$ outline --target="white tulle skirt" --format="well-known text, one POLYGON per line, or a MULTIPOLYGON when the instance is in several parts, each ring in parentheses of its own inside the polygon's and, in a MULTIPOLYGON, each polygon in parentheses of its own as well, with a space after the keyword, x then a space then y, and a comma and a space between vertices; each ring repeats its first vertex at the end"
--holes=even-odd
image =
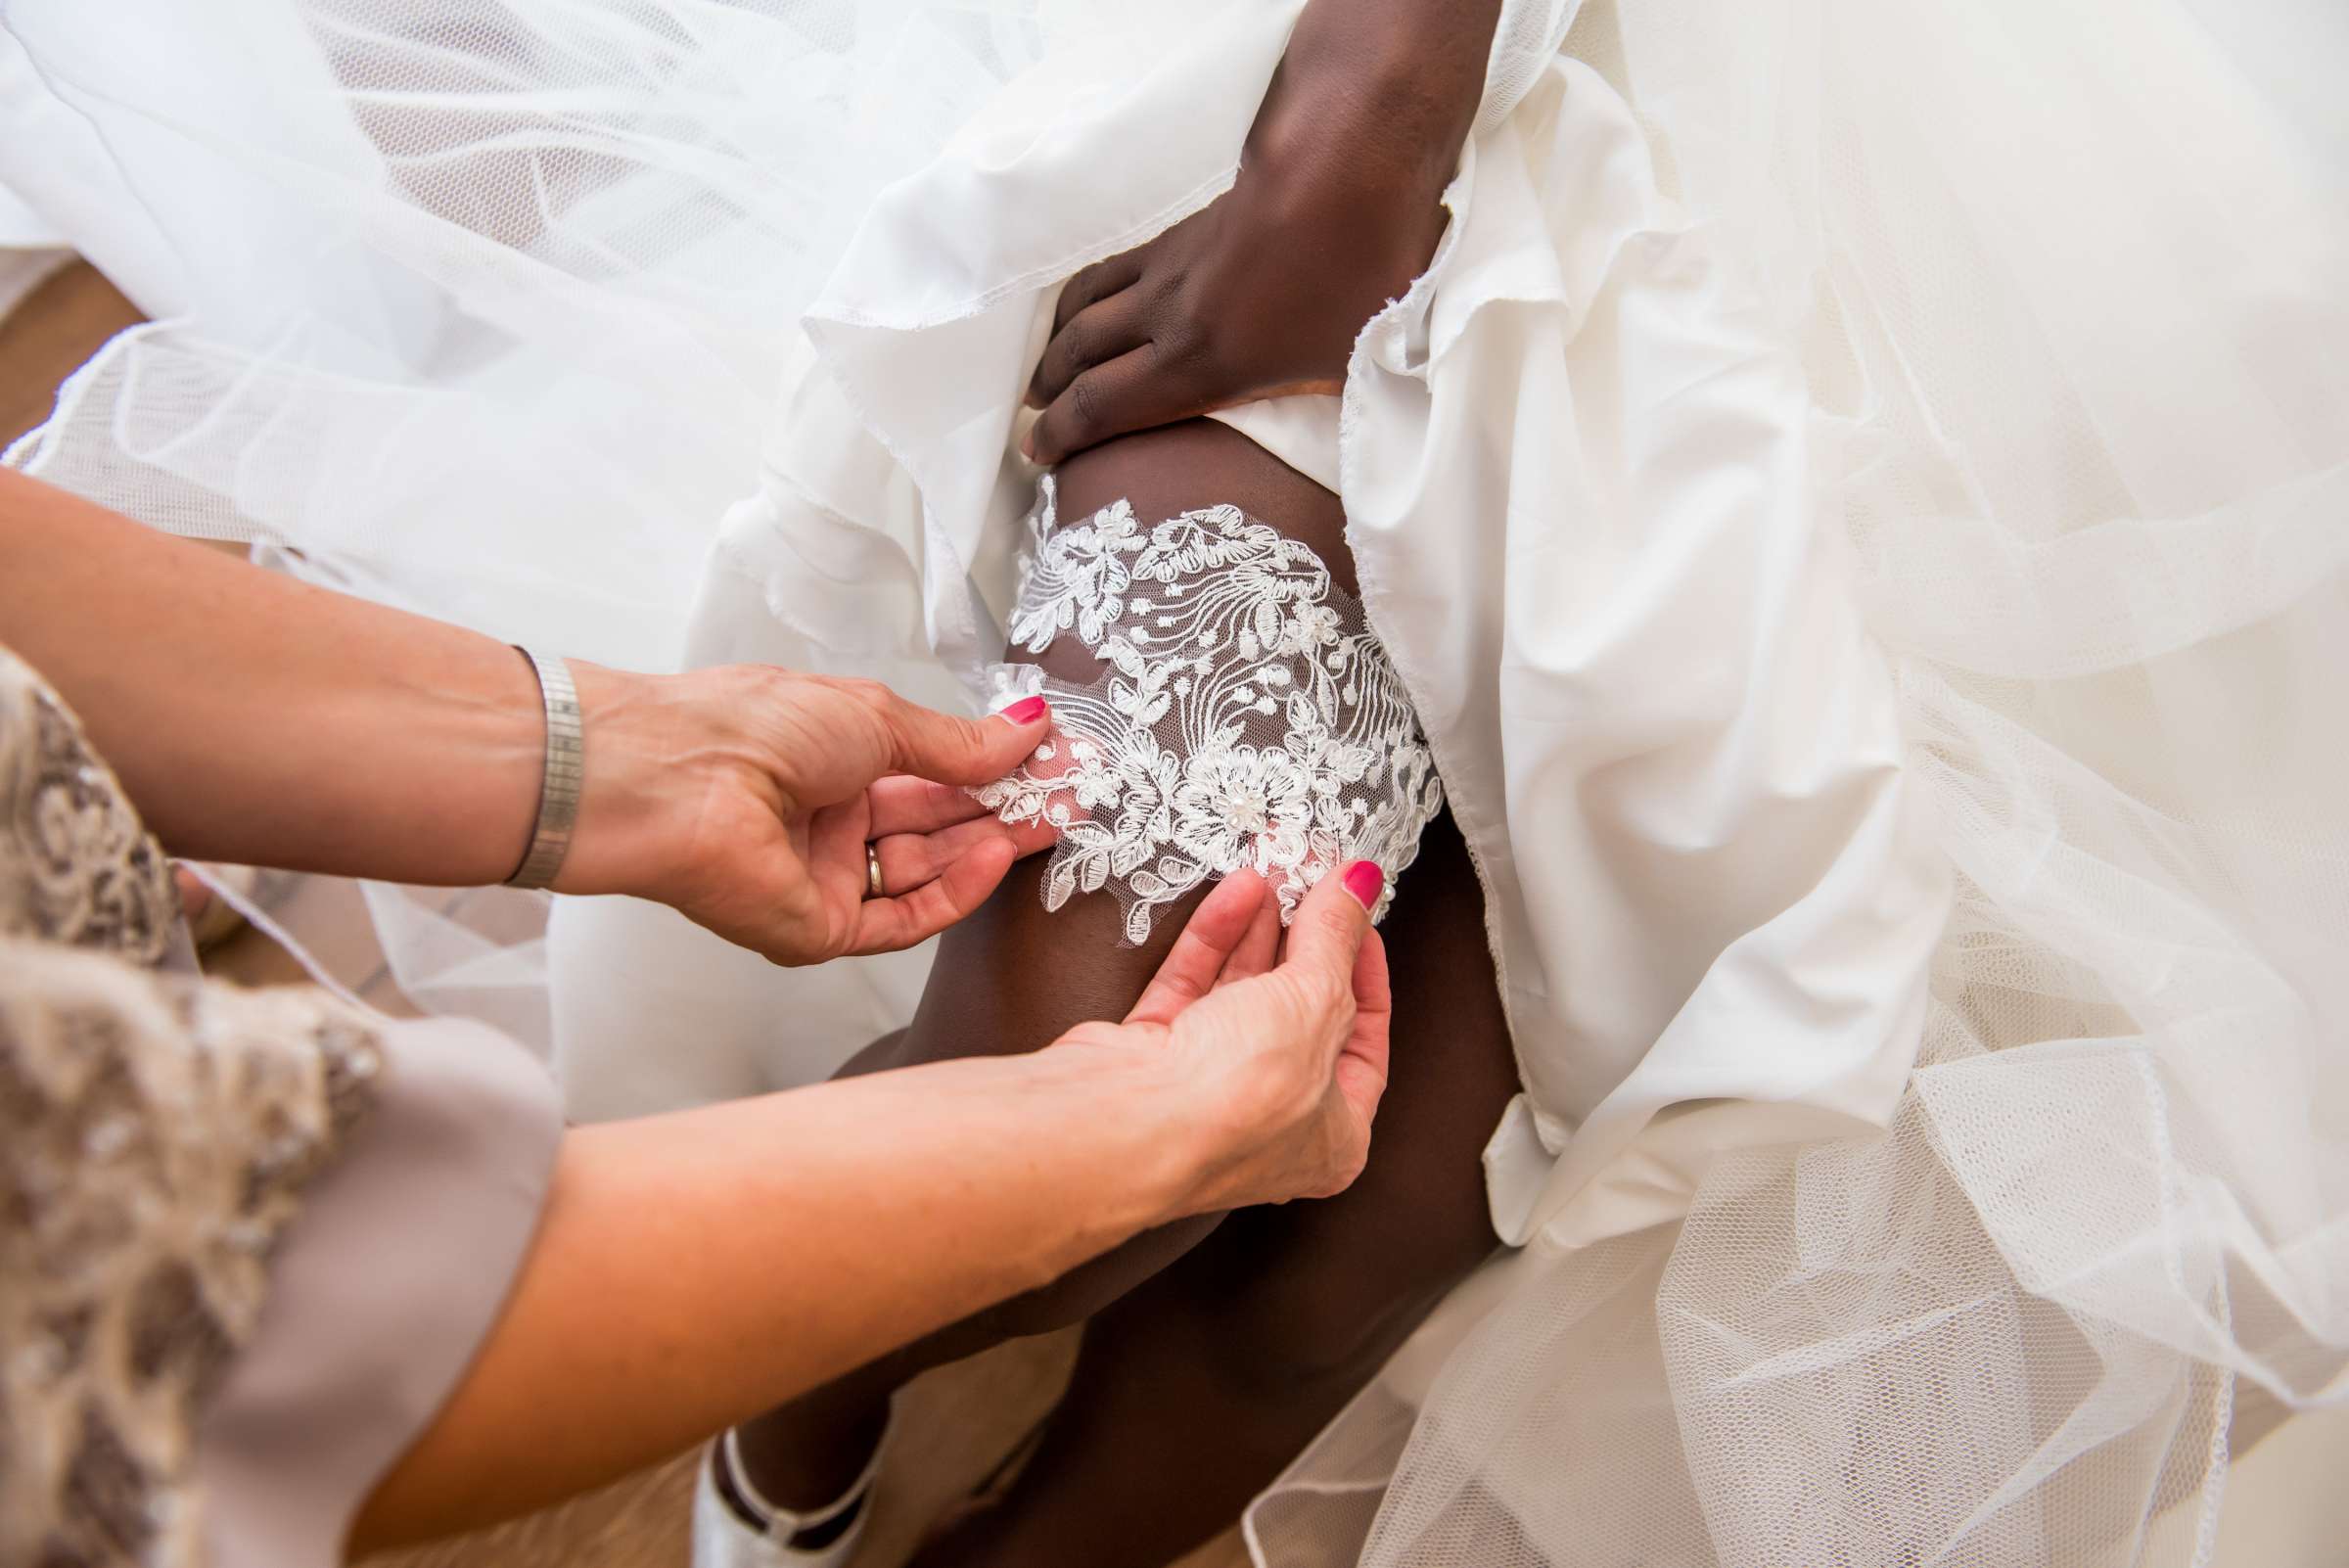
MULTIPOLYGON (((1371 616, 1416 697, 1481 866, 1528 1090, 1488 1156, 1507 1253, 1464 1288, 1248 1514, 1250 1545, 1268 1564, 2186 1564, 2220 1549, 2234 1451, 2349 1391, 2349 15, 2326 0, 1761 0, 1511 5, 1437 268, 1357 346, 1337 463, 1371 616)), ((13 461, 166 528, 293 545, 309 571, 513 637, 626 665, 752 655, 882 673, 941 702, 994 649, 1018 383, 1058 278, 1214 196, 1296 0, 1220 6, 254 0, 231 6, 0 0, 0 179, 159 318, 109 346, 13 461), (1186 84, 1184 124, 1135 138, 1129 115, 1186 84)), ((595 1109, 679 1101, 811 1077, 909 1008, 923 961, 782 977, 652 911, 574 906, 554 1011, 595 1109)), ((450 944, 468 1004, 545 985, 529 957, 450 944)))

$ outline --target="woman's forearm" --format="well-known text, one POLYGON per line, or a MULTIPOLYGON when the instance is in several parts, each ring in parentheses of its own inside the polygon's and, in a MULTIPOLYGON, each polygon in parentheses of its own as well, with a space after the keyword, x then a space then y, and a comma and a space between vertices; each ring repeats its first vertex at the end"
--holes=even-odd
POLYGON ((1368 923, 1384 878, 1365 860, 1325 878, 1305 898, 1283 939, 1267 885, 1245 872, 1225 879, 1204 900, 1124 1023, 1083 1023, 1036 1054, 934 1063, 711 1108, 576 1131, 565 1142, 543 1221, 496 1324, 445 1408, 371 1497, 353 1533, 360 1546, 383 1545, 504 1516, 618 1476, 990 1305, 1048 1282, 1142 1230, 1190 1216, 1340 1191, 1361 1171, 1387 1071, 1390 999, 1384 952, 1368 923))
POLYGON ((155 833, 174 854, 425 883, 490 883, 512 874, 527 848, 535 815, 543 754, 543 713, 531 669, 516 651, 471 631, 317 588, 142 526, 48 485, 0 469, 0 639, 39 669, 76 712, 155 833))
POLYGON ((960 1061, 841 1081, 755 1100, 572 1131, 565 1142, 544 1221, 498 1323, 442 1414, 375 1493, 354 1536, 362 1548, 471 1526, 617 1477, 971 1313, 1039 1284, 1185 1208, 1202 1120, 1178 1109, 1189 1098, 1147 1054, 1088 1043, 1023 1057, 960 1061))

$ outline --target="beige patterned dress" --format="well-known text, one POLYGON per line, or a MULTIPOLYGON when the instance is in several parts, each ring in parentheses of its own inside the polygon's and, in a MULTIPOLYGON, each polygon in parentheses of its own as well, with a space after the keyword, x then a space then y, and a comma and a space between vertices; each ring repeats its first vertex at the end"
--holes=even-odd
POLYGON ((337 1560, 352 1510, 438 1406, 487 1327, 532 1229, 560 1129, 547 1075, 517 1046, 468 1023, 392 1023, 308 987, 246 992, 196 974, 165 857, 58 695, 0 648, 0 1568, 123 1563, 304 1568, 337 1560))

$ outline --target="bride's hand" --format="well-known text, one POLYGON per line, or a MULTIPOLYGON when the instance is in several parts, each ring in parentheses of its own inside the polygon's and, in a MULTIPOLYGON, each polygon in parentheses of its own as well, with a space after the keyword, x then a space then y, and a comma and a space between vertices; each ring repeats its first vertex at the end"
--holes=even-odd
POLYGON ((1234 186, 1208 207, 1140 247, 1077 272, 1062 289, 1051 335, 1027 392, 1030 405, 1043 410, 1023 444, 1030 458, 1047 467, 1104 439, 1259 398, 1299 392, 1340 392, 1356 337, 1429 264, 1447 220, 1439 199, 1452 176, 1479 99, 1495 9, 1490 0, 1368 0, 1373 17, 1309 5, 1252 126, 1234 186))
POLYGON ((1017 856, 1049 846, 1049 829, 1006 827, 960 789, 1006 773, 1045 736, 1050 717, 1040 698, 976 721, 912 705, 878 683, 801 674, 769 667, 731 666, 668 676, 633 675, 575 663, 584 732, 584 781, 574 838, 554 887, 565 894, 627 894, 666 903, 717 934, 785 965, 909 947, 969 914, 994 889, 1017 856), (879 858, 884 896, 869 897, 868 844, 879 858))
POLYGON ((1183 1108, 1169 1121, 1189 1130, 1191 1141, 1180 1153, 1185 1176, 1175 1217, 1337 1193, 1352 1183, 1367 1160, 1373 1119, 1387 1081, 1391 1006, 1384 950, 1367 913, 1379 897, 1384 876, 1373 862, 1357 861, 1324 877, 1303 901, 1283 943, 1276 901, 1261 879, 1244 871, 1224 879, 1199 907, 1143 995, 1122 1024, 1081 1024, 1051 1048, 1120 1053, 1132 1061, 1141 1089, 1183 1108))

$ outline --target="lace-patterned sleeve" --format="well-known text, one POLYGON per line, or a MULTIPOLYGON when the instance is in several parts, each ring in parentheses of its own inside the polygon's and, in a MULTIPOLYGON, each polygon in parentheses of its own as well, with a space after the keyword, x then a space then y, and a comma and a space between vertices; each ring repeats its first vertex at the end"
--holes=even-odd
POLYGON ((432 1418, 489 1327, 536 1222, 561 1126, 551 1080, 523 1049, 469 1022, 381 1020, 308 987, 246 991, 49 943, 0 937, 0 1562, 140 1562, 159 1568, 327 1568, 367 1492, 432 1418))
POLYGON ((192 1440, 200 1408, 261 1322, 273 1253, 310 1182, 343 1144, 369 1103, 382 1055, 365 1017, 310 990, 244 992, 141 970, 115 957, 23 939, 0 939, 0 1562, 206 1561, 192 1440))
POLYGON ((1013 644, 1036 655, 1072 634, 1102 667, 1089 684, 1060 679, 1032 665, 1006 664, 994 669, 997 704, 1040 691, 1052 701, 1057 730, 1019 770, 974 793, 1008 822, 1050 821, 1062 831, 1044 884, 1045 906, 1057 909, 1077 893, 1111 892, 1126 911, 1126 941, 1143 942, 1159 909, 1217 877, 1248 867, 1273 883, 1286 919, 1322 873, 1357 856, 1377 860, 1390 874, 1379 916, 1442 803, 1441 786, 1405 688, 1355 599, 1338 588, 1313 549, 1229 505, 1193 510, 1146 528, 1124 499, 1072 526, 1059 526, 1053 482, 1042 484, 1010 634, 1013 644))
POLYGON ((174 949, 178 919, 166 859, 61 698, 0 648, 0 1564, 142 1562, 152 1568, 323 1568, 336 1560, 357 1505, 437 1410, 487 1330, 533 1230, 561 1130, 551 1078, 526 1051, 483 1027, 452 1020, 393 1022, 306 987, 246 991, 154 968, 174 949))
POLYGON ((75 715, 30 668, 0 646, 0 937, 29 936, 85 949, 110 952, 136 964, 156 964, 168 950, 179 912, 166 857, 136 814, 114 775, 90 746, 75 715))

